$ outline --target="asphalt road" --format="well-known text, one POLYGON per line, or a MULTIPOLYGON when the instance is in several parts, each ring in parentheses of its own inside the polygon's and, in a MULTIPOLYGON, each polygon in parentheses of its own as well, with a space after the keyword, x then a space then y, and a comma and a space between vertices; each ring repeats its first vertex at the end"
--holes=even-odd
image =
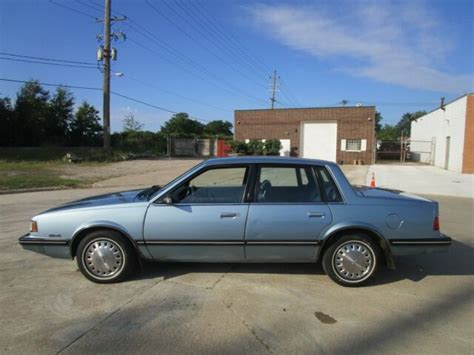
POLYGON ((96 285, 86 280, 77 269, 75 262, 50 258, 22 250, 16 239, 27 230, 30 217, 46 208, 68 200, 113 190, 109 188, 2 195, 0 204, 0 352, 5 353, 106 353, 265 353, 416 353, 461 354, 474 353, 474 253, 474 199, 437 197, 441 204, 441 228, 455 239, 449 253, 399 259, 397 271, 382 270, 371 286, 357 289, 343 288, 330 281, 317 265, 273 264, 148 264, 142 273, 130 281, 113 285, 96 285))

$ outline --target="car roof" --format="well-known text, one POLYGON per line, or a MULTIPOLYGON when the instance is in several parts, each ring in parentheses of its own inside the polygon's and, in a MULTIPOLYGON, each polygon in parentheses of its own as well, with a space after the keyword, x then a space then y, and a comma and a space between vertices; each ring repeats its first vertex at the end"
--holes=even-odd
POLYGON ((294 157, 268 156, 240 156, 238 157, 212 158, 205 161, 204 164, 207 165, 217 165, 240 164, 256 164, 263 163, 286 164, 298 164, 321 165, 333 165, 336 163, 332 162, 323 160, 309 159, 294 157))

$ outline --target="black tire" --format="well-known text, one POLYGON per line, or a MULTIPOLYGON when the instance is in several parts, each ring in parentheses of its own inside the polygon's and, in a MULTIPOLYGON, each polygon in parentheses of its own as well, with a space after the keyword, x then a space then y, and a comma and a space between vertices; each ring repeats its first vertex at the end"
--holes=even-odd
POLYGON ((93 282, 102 284, 119 282, 124 280, 130 276, 136 270, 138 263, 138 257, 136 252, 130 244, 120 233, 109 230, 97 230, 84 237, 80 242, 77 251, 76 257, 78 266, 82 274, 88 279, 93 282))
POLYGON ((364 234, 349 234, 338 237, 324 252, 322 260, 322 265, 325 272, 331 279, 342 286, 353 287, 358 287, 367 284, 374 276, 381 262, 381 254, 379 245, 376 241, 364 234))

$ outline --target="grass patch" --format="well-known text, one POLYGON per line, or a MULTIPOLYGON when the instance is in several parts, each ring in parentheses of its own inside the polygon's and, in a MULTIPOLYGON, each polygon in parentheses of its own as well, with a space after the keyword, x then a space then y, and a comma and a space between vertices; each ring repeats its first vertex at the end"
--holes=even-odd
POLYGON ((148 152, 135 152, 131 150, 117 148, 113 148, 106 150, 100 147, 0 147, 0 160, 10 162, 33 161, 44 162, 61 161, 68 152, 73 155, 83 162, 114 162, 128 160, 143 157, 158 157, 163 156, 152 151, 148 152))
POLYGON ((44 162, 40 163, 36 162, 12 162, 0 161, 0 191, 4 191, 20 189, 46 188, 51 187, 76 187, 88 185, 86 183, 77 179, 65 178, 60 176, 59 167, 64 164, 60 162, 44 162))

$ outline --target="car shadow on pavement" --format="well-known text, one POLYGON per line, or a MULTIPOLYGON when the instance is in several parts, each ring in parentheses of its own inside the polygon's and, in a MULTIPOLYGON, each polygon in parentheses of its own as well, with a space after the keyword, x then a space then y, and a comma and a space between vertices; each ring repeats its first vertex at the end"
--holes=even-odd
POLYGON ((142 271, 135 276, 134 279, 150 279, 162 277, 166 280, 172 279, 181 276, 191 273, 211 273, 219 274, 233 272, 231 273, 268 274, 286 274, 309 275, 325 275, 319 263, 316 264, 312 263, 205 263, 183 262, 168 262, 164 263, 154 262, 144 262, 142 266, 142 271))
POLYGON ((470 276, 474 275, 474 250, 470 245, 454 240, 447 253, 419 255, 399 257, 395 260, 396 266, 396 270, 382 270, 376 276, 371 285, 378 285, 397 282, 406 279, 416 282, 423 280, 426 276, 470 276))
MULTIPOLYGON (((407 279, 417 283, 428 276, 451 276, 474 275, 474 267, 473 248, 466 244, 454 240, 448 253, 398 257, 396 260, 397 270, 389 270, 384 267, 380 268, 375 278, 367 287, 393 283, 407 279)), ((226 263, 192 263, 168 262, 164 263, 154 262, 143 262, 142 269, 133 279, 149 279, 162 277, 166 280, 192 273, 213 273, 218 274, 231 272, 235 273, 284 274, 311 275, 325 275, 320 263, 226 263)))

